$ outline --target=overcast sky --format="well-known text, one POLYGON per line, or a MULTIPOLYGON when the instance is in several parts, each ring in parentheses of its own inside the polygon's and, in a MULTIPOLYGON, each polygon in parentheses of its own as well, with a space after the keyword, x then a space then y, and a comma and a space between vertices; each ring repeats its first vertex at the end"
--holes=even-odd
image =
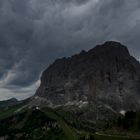
POLYGON ((83 49, 87 50, 93 47, 97 44, 101 44, 105 41, 112 40, 118 41, 128 46, 131 53, 133 55, 138 59, 140 59, 140 0, 0 0, 0 100, 7 99, 12 97, 16 97, 22 99, 30 96, 34 94, 39 84, 39 79, 42 71, 51 63, 57 58, 64 56, 68 56, 72 54, 76 53, 83 49))

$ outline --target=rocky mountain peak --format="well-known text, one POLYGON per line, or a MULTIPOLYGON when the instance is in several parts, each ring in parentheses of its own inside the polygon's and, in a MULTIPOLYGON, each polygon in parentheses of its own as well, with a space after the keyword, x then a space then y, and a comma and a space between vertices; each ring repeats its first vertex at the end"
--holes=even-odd
POLYGON ((138 61, 133 57, 129 53, 127 47, 118 42, 108 41, 101 45, 97 45, 92 49, 86 52, 82 50, 82 53, 71 56, 73 57, 59 59, 49 66, 43 73, 41 79, 41 84, 37 91, 35 96, 43 97, 47 100, 50 105, 62 105, 60 106, 74 105, 81 108, 88 105, 93 106, 104 108, 116 112, 123 110, 138 109, 140 104, 140 96, 139 92, 140 88, 140 65, 138 61))
POLYGON ((88 51, 91 52, 89 51, 96 53, 94 52, 99 53, 100 53, 104 52, 114 54, 112 53, 116 53, 116 55, 122 55, 122 54, 126 56, 130 55, 128 50, 127 47, 118 42, 112 41, 108 41, 103 44, 99 45, 98 45, 92 49, 88 51))
POLYGON ((129 59, 131 57, 129 52, 126 46, 125 46, 120 43, 112 41, 108 41, 108 42, 103 43, 105 44, 95 46, 95 47, 87 52, 87 55, 94 56, 96 56, 96 58, 101 59, 103 59, 109 61, 114 61, 114 59, 118 59, 119 61, 119 59, 124 60, 129 59))

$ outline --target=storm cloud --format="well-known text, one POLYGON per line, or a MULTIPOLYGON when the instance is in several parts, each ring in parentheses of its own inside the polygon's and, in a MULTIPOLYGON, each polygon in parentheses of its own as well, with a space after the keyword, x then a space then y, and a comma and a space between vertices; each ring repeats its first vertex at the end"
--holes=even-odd
POLYGON ((22 99, 34 94, 36 89, 39 84, 39 78, 43 70, 51 63, 57 58, 71 55, 78 52, 83 49, 87 50, 93 47, 97 44, 100 44, 108 40, 115 40, 127 45, 132 55, 140 59, 140 46, 139 48, 140 40, 139 38, 140 34, 140 0, 1 0, 0 3, 0 99, 6 99, 12 97, 16 97, 22 99))

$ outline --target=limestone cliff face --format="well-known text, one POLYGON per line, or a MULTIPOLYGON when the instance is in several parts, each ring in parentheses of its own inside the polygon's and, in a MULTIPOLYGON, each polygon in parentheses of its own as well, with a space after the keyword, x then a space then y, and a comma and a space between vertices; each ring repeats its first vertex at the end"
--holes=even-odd
POLYGON ((97 108, 103 106, 113 111, 117 111, 133 109, 138 109, 140 105, 140 65, 138 61, 133 57, 129 53, 128 49, 123 45, 117 42, 109 41, 111 42, 106 42, 102 45, 98 45, 92 49, 87 52, 83 51, 81 53, 68 58, 63 58, 57 60, 46 69, 43 73, 41 79, 41 84, 36 93, 36 96, 42 97, 47 99, 47 101, 54 105, 71 105, 76 104, 80 107, 87 104, 89 105, 95 105, 97 108))

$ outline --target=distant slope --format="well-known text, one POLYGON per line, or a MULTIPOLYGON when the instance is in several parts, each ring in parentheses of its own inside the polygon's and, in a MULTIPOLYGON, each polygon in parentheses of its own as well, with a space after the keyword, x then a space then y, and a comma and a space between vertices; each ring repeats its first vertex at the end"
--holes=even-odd
POLYGON ((18 103, 18 100, 15 98, 11 98, 11 99, 3 101, 0 101, 0 108, 12 106, 18 103))

